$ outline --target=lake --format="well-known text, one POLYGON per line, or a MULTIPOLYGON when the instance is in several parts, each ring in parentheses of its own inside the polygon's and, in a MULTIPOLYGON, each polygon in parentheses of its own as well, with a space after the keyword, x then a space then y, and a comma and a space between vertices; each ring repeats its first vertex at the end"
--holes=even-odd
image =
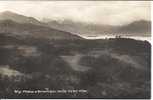
MULTIPOLYGON (((123 38, 131 38, 132 39, 145 41, 145 40, 151 43, 151 36, 120 36, 123 38)), ((88 39, 103 39, 116 38, 115 36, 111 35, 107 36, 109 35, 104 35, 100 36, 82 36, 83 38, 88 39)))

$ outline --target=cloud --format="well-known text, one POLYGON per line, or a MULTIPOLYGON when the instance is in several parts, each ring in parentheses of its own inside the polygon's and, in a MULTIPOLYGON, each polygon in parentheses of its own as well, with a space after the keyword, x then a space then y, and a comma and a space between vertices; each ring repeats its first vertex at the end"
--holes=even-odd
POLYGON ((85 22, 94 23, 103 24, 120 25, 129 23, 136 20, 142 20, 140 19, 150 20, 151 12, 151 2, 149 1, 1 1, 0 4, 0 11, 10 10, 11 11, 29 16, 31 16, 41 20, 44 18, 54 19, 59 20, 67 19, 75 21, 85 22))

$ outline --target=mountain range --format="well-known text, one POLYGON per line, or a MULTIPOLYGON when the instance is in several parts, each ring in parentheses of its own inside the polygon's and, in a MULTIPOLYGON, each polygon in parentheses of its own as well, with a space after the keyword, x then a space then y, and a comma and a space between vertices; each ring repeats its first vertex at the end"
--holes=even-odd
POLYGON ((62 32, 70 34, 73 33, 77 38, 82 35, 90 36, 91 35, 121 35, 140 36, 150 36, 151 34, 151 23, 150 21, 142 20, 132 22, 132 23, 120 26, 107 25, 93 24, 84 23, 71 21, 72 20, 65 20, 61 21, 48 19, 40 21, 32 17, 29 17, 12 12, 8 11, 7 11, 0 13, 0 24, 9 23, 16 24, 14 25, 13 25, 7 29, 5 28, 7 27, 2 27, 4 25, 0 25, 1 26, 1 31, 2 31, 6 30, 10 32, 13 31, 25 33, 35 33, 40 34, 37 36, 43 36, 47 34, 47 36, 51 33, 60 33, 62 32), (7 21, 7 22, 4 21, 8 20, 7 21), (50 32, 53 31, 55 32, 50 32), (75 35, 80 35, 78 36, 75 35), (34 28, 31 28, 32 27, 34 28), (28 30, 25 30, 26 29, 28 30), (59 32, 56 32, 57 31, 59 32))
POLYGON ((47 22, 48 26, 52 27, 56 29, 60 29, 61 30, 70 32, 82 35, 90 36, 95 35, 122 35, 139 36, 150 36, 151 34, 151 23, 150 21, 142 20, 132 22, 132 23, 120 26, 106 25, 92 24, 82 23, 76 22, 78 23, 68 20, 64 20, 62 23, 57 21, 51 21, 47 22))
POLYGON ((0 15, 0 33, 12 33, 8 35, 16 35, 24 37, 25 36, 31 36, 36 38, 40 38, 57 39, 80 39, 82 38, 78 36, 70 33, 68 32, 63 31, 51 28, 52 27, 48 27, 43 23, 42 23, 34 18, 30 17, 28 17, 21 15, 8 11, 4 12, 3 11, 0 15), (68 37, 70 38, 67 38, 68 37))

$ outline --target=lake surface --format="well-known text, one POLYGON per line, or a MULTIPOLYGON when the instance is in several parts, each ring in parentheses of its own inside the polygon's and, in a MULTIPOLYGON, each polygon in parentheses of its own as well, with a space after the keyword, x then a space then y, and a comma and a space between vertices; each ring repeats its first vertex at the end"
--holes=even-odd
MULTIPOLYGON (((151 43, 151 37, 147 36, 120 36, 123 38, 129 38, 137 40, 147 41, 151 43)), ((103 35, 101 36, 82 36, 83 38, 88 39, 103 39, 116 38, 115 36, 109 35, 111 36, 105 35, 107 36, 103 35)))

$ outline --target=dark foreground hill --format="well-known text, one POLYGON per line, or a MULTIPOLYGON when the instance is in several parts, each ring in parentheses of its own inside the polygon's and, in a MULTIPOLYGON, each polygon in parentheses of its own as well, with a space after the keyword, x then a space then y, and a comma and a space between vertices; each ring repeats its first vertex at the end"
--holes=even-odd
POLYGON ((0 36, 0 97, 3 98, 150 98, 150 78, 151 74, 150 69, 150 55, 151 46, 148 42, 144 41, 136 41, 138 40, 120 38, 104 40, 82 40, 78 39, 74 40, 51 40, 44 38, 38 38, 28 37, 22 38, 10 35, 5 33, 1 33, 0 36), (44 92, 38 93, 27 92, 30 91, 35 91, 39 90, 43 91, 52 90, 52 93, 46 93, 44 92), (53 90, 59 90, 66 91, 70 90, 68 94, 64 92, 61 93, 53 92, 53 90), (71 89, 72 90, 80 90, 80 92, 76 91, 72 93, 71 89))

